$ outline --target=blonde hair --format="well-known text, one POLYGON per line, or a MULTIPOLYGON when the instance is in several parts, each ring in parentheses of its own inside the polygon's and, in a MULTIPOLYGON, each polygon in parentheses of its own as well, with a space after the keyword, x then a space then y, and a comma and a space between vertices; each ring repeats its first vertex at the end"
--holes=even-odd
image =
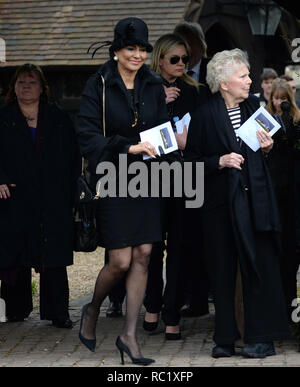
POLYGON ((225 50, 221 52, 216 53, 213 57, 209 62, 207 66, 207 75, 206 80, 212 93, 218 92, 220 87, 220 83, 228 81, 234 73, 238 65, 245 64, 249 70, 250 69, 250 65, 246 54, 240 49, 237 48, 232 50, 225 50))
POLYGON ((275 94, 279 94, 282 98, 282 96, 286 98, 290 104, 291 105, 290 112, 290 113, 293 118, 294 125, 300 122, 300 111, 296 104, 294 95, 291 87, 288 82, 284 79, 277 78, 273 81, 272 86, 272 88, 269 100, 267 106, 267 110, 268 110, 270 114, 275 114, 276 110, 273 103, 273 97, 275 94))
MULTIPOLYGON (((150 66, 152 70, 161 75, 161 69, 159 63, 160 59, 164 57, 170 51, 180 45, 184 46, 186 50, 188 55, 190 54, 190 49, 186 41, 181 37, 175 34, 165 34, 160 37, 155 43, 153 49, 150 66)), ((201 84, 185 73, 184 72, 180 78, 185 82, 190 85, 197 87, 201 84)))

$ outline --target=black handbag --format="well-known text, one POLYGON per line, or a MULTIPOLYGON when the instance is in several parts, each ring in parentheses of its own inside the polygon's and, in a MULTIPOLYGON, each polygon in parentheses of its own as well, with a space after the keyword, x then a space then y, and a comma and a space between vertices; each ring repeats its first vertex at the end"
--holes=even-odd
MULTIPOLYGON (((96 188, 96 196, 87 181, 86 174, 86 169, 84 165, 84 160, 82 157, 82 168, 81 175, 77 181, 77 191, 75 200, 74 221, 74 237, 73 250, 77 252, 90 252, 95 251, 98 245, 99 236, 97 231, 95 215, 97 203, 100 196, 100 182, 97 183, 96 188)), ((106 137, 105 108, 105 82, 103 76, 101 76, 103 87, 103 99, 102 103, 103 115, 103 133, 106 137)))
MULTIPOLYGON (((73 250, 77 252, 91 252, 95 251, 98 245, 98 234, 96 226, 95 214, 96 210, 98 195, 94 195, 93 191, 87 181, 84 171, 84 167, 82 167, 82 173, 77 182, 77 189, 75 201, 74 216, 74 237, 73 250)), ((82 165, 84 165, 83 161, 82 165)))

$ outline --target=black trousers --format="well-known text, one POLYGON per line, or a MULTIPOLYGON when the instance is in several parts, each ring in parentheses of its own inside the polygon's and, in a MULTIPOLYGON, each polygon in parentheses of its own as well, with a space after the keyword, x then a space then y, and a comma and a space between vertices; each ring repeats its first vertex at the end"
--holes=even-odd
POLYGON ((184 245, 185 263, 183 268, 185 279, 184 281, 185 303, 189 305, 192 310, 197 311, 201 314, 208 314, 209 312, 208 296, 209 292, 209 281, 202 250, 202 232, 200 228, 201 208, 197 209, 184 209, 184 245))
POLYGON ((0 297, 5 300, 6 306, 6 316, 10 319, 23 319, 28 317, 33 309, 32 297, 31 276, 31 268, 20 268, 11 270, 11 272, 13 279, 1 282, 0 297))
POLYGON ((222 207, 208 212, 203 218, 204 248, 215 304, 215 326, 214 341, 219 345, 227 345, 232 344, 240 337, 235 318, 235 292, 238 258, 240 263, 243 289, 244 317, 244 342, 249 343, 268 342, 288 338, 290 333, 289 331, 281 282, 277 246, 274 242, 272 233, 266 232, 256 233, 255 238, 257 257, 257 264, 261 279, 261 289, 254 289, 249 280, 248 273, 249 268, 243 259, 239 259, 235 241, 227 207, 222 207))
MULTIPOLYGON (((68 312, 69 302, 69 290, 66 266, 61 268, 45 268, 40 274, 40 316, 42 320, 50 320, 57 319, 64 320, 70 317, 68 312)), ((32 302, 31 273, 31 268, 23 268, 18 270, 16 280, 14 283, 10 283, 2 282, 1 287, 1 297, 6 301, 6 311, 7 317, 27 318, 33 309, 32 302)))
POLYGON ((151 313, 157 313, 162 312, 162 318, 165 324, 169 326, 174 326, 179 324, 180 318, 180 308, 182 307, 184 299, 183 284, 184 279, 183 270, 184 259, 183 240, 183 216, 184 202, 182 198, 166 198, 164 204, 165 217, 166 221, 167 239, 167 244, 166 248, 167 252, 166 263, 166 283, 163 291, 164 283, 162 273, 163 268, 164 244, 163 242, 154 243, 152 249, 148 271, 148 278, 144 305, 147 311, 151 313))

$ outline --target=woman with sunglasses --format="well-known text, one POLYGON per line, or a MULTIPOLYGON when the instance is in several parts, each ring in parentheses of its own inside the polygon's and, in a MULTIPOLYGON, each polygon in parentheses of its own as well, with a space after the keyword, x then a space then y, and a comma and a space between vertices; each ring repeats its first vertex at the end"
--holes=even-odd
MULTIPOLYGON (((166 285, 163 294, 163 282, 162 273, 164 249, 164 242, 154 243, 149 266, 147 289, 144 303, 146 310, 145 320, 143 325, 145 330, 154 331, 158 325, 158 315, 162 310, 162 318, 166 326, 165 336, 167 340, 179 340, 181 336, 179 327, 180 315, 180 309, 183 304, 183 269, 182 265, 183 249, 183 243, 184 203, 182 198, 164 198, 165 231, 167 235, 166 285)), ((189 48, 187 44, 180 36, 173 34, 167 34, 160 37, 154 45, 151 64, 151 68, 162 77, 170 121, 174 124, 174 117, 182 118, 187 112, 192 113, 200 103, 206 99, 206 87, 199 84, 184 72, 189 59, 189 48)), ((186 127, 182 134, 175 133, 179 149, 184 151, 187 135, 186 127)), ((182 161, 181 152, 177 152, 177 158, 182 161)), ((174 158, 174 152, 171 157, 174 158)))

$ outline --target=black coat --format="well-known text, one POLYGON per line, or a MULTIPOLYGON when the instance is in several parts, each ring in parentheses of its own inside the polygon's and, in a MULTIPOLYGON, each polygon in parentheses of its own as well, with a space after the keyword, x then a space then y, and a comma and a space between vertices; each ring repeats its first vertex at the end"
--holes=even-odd
MULTIPOLYGON (((94 174, 99 161, 115 161, 119 154, 127 153, 130 145, 137 144, 140 140, 139 134, 140 132, 163 123, 169 120, 165 100, 165 94, 162 85, 162 81, 159 75, 152 71, 145 65, 139 70, 135 79, 135 93, 133 103, 131 100, 120 75, 117 69, 116 61, 110 60, 103 65, 97 73, 90 77, 83 92, 78 120, 77 133, 82 154, 89 160, 89 169, 94 174), (105 109, 106 137, 103 136, 103 84, 101 76, 104 78, 105 86, 105 109), (133 127, 135 110, 138 114, 137 126, 133 127)), ((141 159, 141 155, 136 158, 141 159)))
POLYGON ((73 237, 72 210, 75 182, 80 172, 80 160, 74 131, 72 123, 68 116, 55 104, 48 104, 40 103, 37 130, 37 141, 35 147, 30 131, 17 103, 15 102, 3 107, 0 112, 0 184, 16 184, 16 188, 10 188, 12 198, 0 200, 0 268, 8 268, 23 265, 35 267, 64 267, 73 263, 73 256, 72 241, 73 237))
POLYGON ((206 79, 207 73, 207 66, 211 58, 203 57, 201 60, 199 75, 199 77, 198 81, 203 84, 206 85, 207 85, 206 79))
POLYGON ((167 104, 168 108, 169 115, 170 121, 176 116, 178 116, 180 120, 188 111, 191 115, 201 104, 205 103, 209 95, 208 87, 201 85, 199 86, 198 91, 195 86, 188 84, 180 78, 177 78, 175 82, 170 84, 164 79, 164 85, 168 87, 176 86, 180 89, 180 93, 176 100, 167 104))
MULTIPOLYGON (((209 211, 224 206, 228 206, 231 218, 231 224, 235 233, 237 244, 240 252, 257 274, 255 261, 256 257, 254 238, 256 232, 272 231, 276 236, 280 229, 280 223, 275 196, 269 172, 261 150, 254 152, 244 144, 243 149, 239 147, 223 98, 218 93, 211 96, 208 102, 200 107, 192 117, 188 137, 185 155, 188 160, 203 161, 205 174, 204 189, 204 200, 203 211, 206 221, 209 222, 209 211), (219 160, 221 156, 232 152, 243 154, 246 161, 243 167, 243 172, 233 168, 227 168, 219 169, 219 160), (244 190, 248 185, 249 191, 244 190)), ((259 107, 258 98, 250 96, 240 104, 242 123, 246 121, 259 107)))

